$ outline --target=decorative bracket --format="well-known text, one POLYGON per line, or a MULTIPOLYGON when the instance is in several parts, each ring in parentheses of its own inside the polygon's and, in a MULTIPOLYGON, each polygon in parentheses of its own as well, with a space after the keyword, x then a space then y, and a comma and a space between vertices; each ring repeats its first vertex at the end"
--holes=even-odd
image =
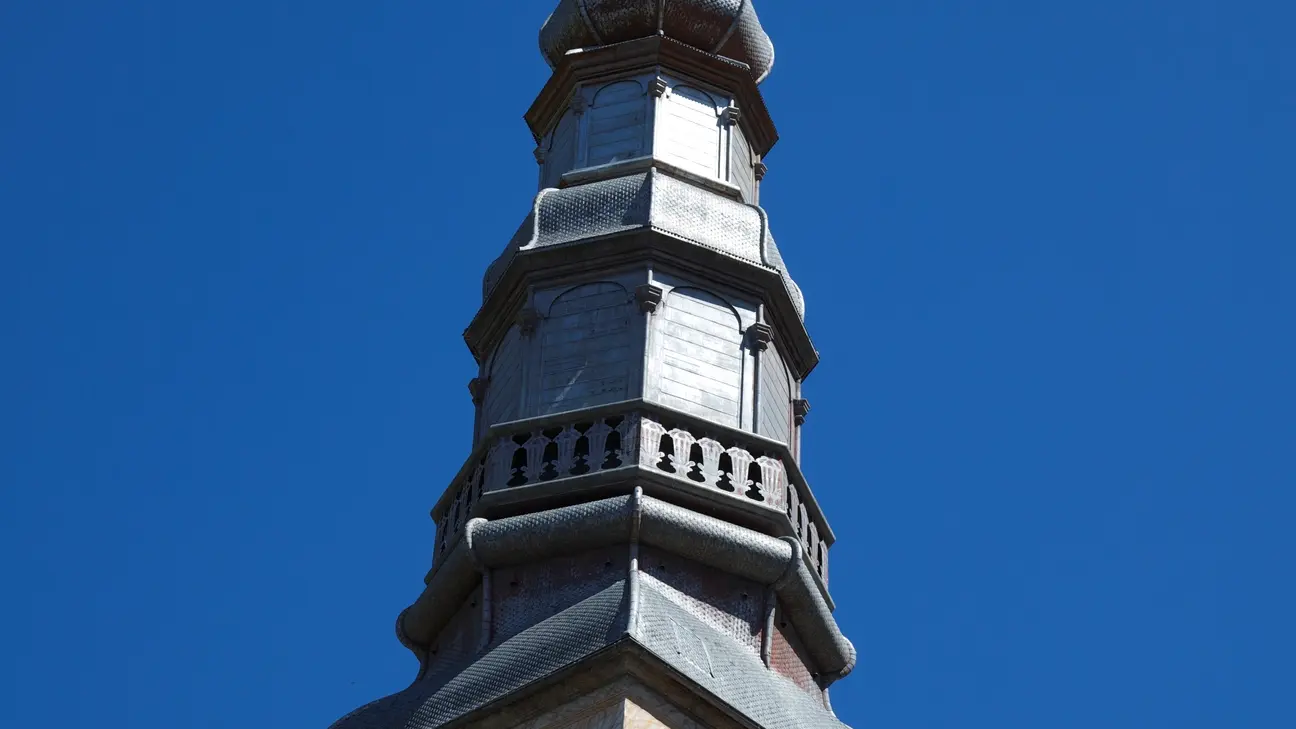
POLYGON ((660 77, 656 77, 650 84, 648 90, 650 95, 654 98, 660 98, 664 96, 669 88, 668 82, 664 79, 660 77))
POLYGON ((738 107, 730 106, 721 111, 720 117, 722 124, 726 126, 733 126, 737 125, 741 118, 741 112, 738 107))
POLYGON ((664 289, 652 284, 639 285, 635 290, 635 297, 641 311, 648 314, 654 313, 662 302, 664 294, 664 289))
POLYGON ((541 319, 539 312, 532 308, 528 307, 519 312, 517 323, 523 336, 530 337, 534 335, 541 319))
POLYGON ((748 334, 750 345, 757 351, 766 351, 773 338, 773 329, 767 324, 761 323, 757 323, 748 328, 748 334))
POLYGON ((480 406, 484 400, 490 380, 490 377, 484 378, 475 378, 468 383, 468 388, 473 402, 475 406, 480 406))
POLYGON ((546 155, 545 150, 541 147, 537 146, 533 152, 534 157, 538 165, 542 165, 545 163, 546 155))
POLYGON ((570 107, 573 113, 577 116, 582 116, 588 108, 588 102, 584 97, 580 90, 578 89, 571 100, 570 107))
POLYGON ((810 402, 806 399, 796 399, 792 401, 794 422, 798 426, 803 426, 811 409, 810 402))
POLYGON ((759 182, 763 180, 768 171, 767 165, 763 162, 755 162, 754 169, 755 179, 759 182))

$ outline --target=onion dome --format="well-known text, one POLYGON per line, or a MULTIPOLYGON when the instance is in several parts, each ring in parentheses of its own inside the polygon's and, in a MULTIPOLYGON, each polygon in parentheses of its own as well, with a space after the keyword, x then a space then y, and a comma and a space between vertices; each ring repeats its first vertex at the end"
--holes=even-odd
POLYGON ((657 35, 661 35, 711 53, 747 64, 757 82, 763 81, 773 66, 774 58, 773 44, 761 25, 750 0, 563 0, 541 29, 540 49, 551 67, 556 67, 564 54, 576 49, 607 45, 657 35))

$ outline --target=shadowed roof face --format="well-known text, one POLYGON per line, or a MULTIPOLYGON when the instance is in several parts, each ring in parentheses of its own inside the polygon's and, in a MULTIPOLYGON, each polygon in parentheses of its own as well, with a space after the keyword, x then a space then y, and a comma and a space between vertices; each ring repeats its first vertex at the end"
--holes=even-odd
POLYGON ((747 64, 757 82, 764 80, 773 66, 774 52, 772 42, 762 27, 750 0, 562 0, 541 30, 540 49, 551 66, 556 66, 564 54, 575 49, 612 44, 660 34, 697 48, 747 64))

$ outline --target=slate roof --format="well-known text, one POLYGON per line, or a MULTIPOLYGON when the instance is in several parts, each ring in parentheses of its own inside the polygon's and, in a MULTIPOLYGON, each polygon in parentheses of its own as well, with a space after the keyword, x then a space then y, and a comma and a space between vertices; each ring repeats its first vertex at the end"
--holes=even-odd
POLYGON ((447 671, 423 678, 404 691, 367 705, 336 722, 331 729, 436 729, 616 644, 632 641, 752 721, 770 729, 840 729, 845 726, 831 712, 788 679, 766 668, 759 657, 730 637, 724 635, 645 583, 640 583, 637 628, 627 626, 626 581, 621 581, 485 651, 460 671, 447 671))

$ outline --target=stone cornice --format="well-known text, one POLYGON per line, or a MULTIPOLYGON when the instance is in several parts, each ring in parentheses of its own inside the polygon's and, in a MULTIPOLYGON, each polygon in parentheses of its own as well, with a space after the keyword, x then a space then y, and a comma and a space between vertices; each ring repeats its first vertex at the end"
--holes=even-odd
POLYGON ((737 121, 750 141, 756 155, 764 157, 778 141, 778 133, 758 87, 745 64, 705 52, 670 39, 657 36, 567 54, 526 114, 525 119, 538 143, 567 108, 577 85, 601 79, 622 76, 632 72, 661 68, 734 93, 742 110, 737 121))

